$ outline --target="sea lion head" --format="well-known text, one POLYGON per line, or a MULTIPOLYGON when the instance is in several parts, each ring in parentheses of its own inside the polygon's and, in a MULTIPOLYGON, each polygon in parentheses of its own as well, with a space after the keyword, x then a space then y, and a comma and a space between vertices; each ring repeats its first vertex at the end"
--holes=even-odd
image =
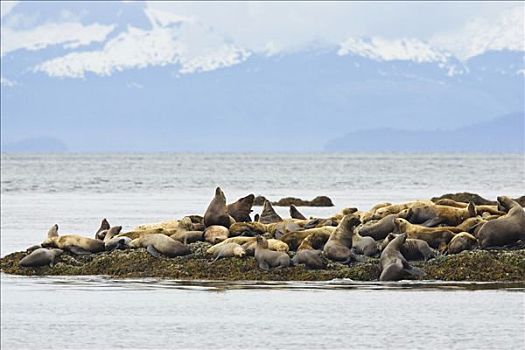
POLYGON ((501 207, 505 209, 504 211, 506 212, 516 205, 520 205, 519 204, 510 198, 506 196, 499 196, 497 197, 498 205, 498 210, 500 210, 500 206, 501 207))
POLYGON ((361 223, 360 219, 356 216, 352 214, 348 214, 344 216, 340 224, 343 227, 348 230, 353 231, 353 228, 361 223))
POLYGON ((246 254, 246 251, 244 250, 242 246, 235 246, 233 250, 234 256, 243 258, 246 254))
POLYGON ((403 234, 400 234, 391 241, 388 245, 389 246, 391 246, 397 250, 399 250, 404 243, 405 243, 407 236, 407 234, 405 233, 401 233, 403 234))
POLYGON ((184 229, 188 231, 192 230, 193 226, 193 223, 190 217, 186 216, 179 220, 178 227, 179 228, 184 229))
POLYGON ((347 215, 352 214, 358 211, 358 208, 353 207, 349 207, 347 208, 343 208, 341 212, 343 215, 347 215))
POLYGON ((400 232, 405 232, 406 228, 409 223, 407 220, 400 218, 393 219, 396 226, 400 232))
POLYGON ((48 238, 57 237, 58 237, 58 224, 54 224, 48 231, 47 236, 48 238))
POLYGON ((225 204, 226 204, 226 198, 224 193, 220 187, 217 187, 215 191, 215 197, 225 204))
POLYGON ((268 242, 265 237, 259 236, 256 238, 257 246, 260 248, 264 249, 268 249, 268 242))

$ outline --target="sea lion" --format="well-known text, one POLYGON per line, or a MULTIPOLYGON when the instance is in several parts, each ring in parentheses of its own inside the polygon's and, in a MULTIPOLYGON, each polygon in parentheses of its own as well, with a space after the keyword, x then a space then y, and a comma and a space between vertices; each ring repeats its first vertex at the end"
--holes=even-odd
POLYGON ((371 257, 378 254, 379 250, 377 243, 372 237, 364 237, 362 236, 354 230, 352 232, 352 249, 355 253, 360 254, 371 257))
POLYGON ((229 234, 231 237, 238 236, 250 236, 252 237, 258 235, 264 234, 266 231, 266 225, 258 222, 237 222, 230 226, 229 230, 229 234))
POLYGON ((401 218, 396 218, 395 223, 398 230, 402 233, 407 233, 408 238, 417 239, 421 239, 425 241, 433 248, 437 248, 442 252, 455 234, 449 230, 437 227, 432 228, 419 225, 412 224, 406 220, 401 218))
POLYGON ((245 250, 239 244, 235 243, 228 243, 226 244, 220 244, 213 252, 214 260, 210 263, 213 263, 219 259, 222 258, 234 257, 238 257, 243 258, 246 254, 245 250))
POLYGON ((328 240, 324 246, 323 251, 326 257, 332 260, 348 263, 355 257, 351 250, 352 246, 352 235, 354 228, 361 222, 358 218, 352 214, 350 214, 345 216, 335 230, 330 236, 328 240))
POLYGON ((178 232, 174 234, 170 235, 171 238, 186 244, 193 243, 204 240, 204 232, 202 231, 186 231, 182 232, 178 232))
POLYGON ((360 227, 358 231, 361 236, 366 236, 371 237, 375 240, 381 240, 385 238, 388 234, 395 231, 396 227, 394 221, 398 216, 398 214, 390 214, 376 222, 372 224, 367 224, 360 227))
POLYGON ((204 232, 203 236, 204 240, 210 243, 215 244, 223 241, 229 237, 229 232, 228 228, 225 227, 220 225, 214 225, 210 226, 207 226, 207 227, 204 232))
MULTIPOLYGON (((408 260, 422 260, 426 261, 437 256, 436 252, 430 247, 426 241, 419 239, 406 239, 400 250, 401 254, 408 260)), ((381 247, 381 251, 384 250, 390 241, 394 239, 397 236, 391 233, 382 241, 381 247)))
POLYGON ((515 201, 506 196, 497 197, 498 202, 505 208, 509 208, 508 213, 494 220, 491 220, 483 224, 476 235, 482 248, 486 248, 494 246, 502 246, 515 243, 519 240, 525 240, 525 210, 515 201))
POLYGON ((64 250, 55 248, 50 249, 44 248, 38 248, 20 260, 19 265, 23 267, 33 267, 48 266, 52 267, 55 263, 56 258, 62 254, 64 250))
POLYGON ((191 253, 189 247, 180 242, 173 239, 163 234, 151 234, 133 240, 128 244, 132 248, 136 248, 143 247, 147 249, 148 253, 155 257, 160 257, 161 254, 171 258, 179 256, 187 255, 191 253))
POLYGON ((67 250, 74 254, 88 254, 101 252, 105 250, 105 246, 104 242, 99 240, 72 234, 60 236, 58 234, 58 225, 54 224, 48 231, 48 237, 41 245, 45 248, 58 248, 63 250, 67 250))
POLYGON ((279 222, 271 223, 266 225, 266 232, 271 236, 279 239, 286 234, 292 232, 298 231, 302 229, 307 222, 302 220, 292 219, 287 219, 279 222))
POLYGON ((297 208, 293 205, 291 205, 289 210, 291 218, 303 220, 305 220, 307 219, 304 215, 299 212, 297 208))
POLYGON ((449 243, 447 250, 448 254, 457 254, 465 250, 471 250, 477 247, 478 243, 477 239, 469 233, 465 232, 460 233, 455 235, 449 243))
MULTIPOLYGON (((505 214, 505 212, 498 210, 498 206, 496 205, 476 205, 475 207, 477 215, 481 215, 484 213, 488 213, 492 215, 500 215, 500 216, 505 214)), ((468 207, 468 203, 460 202, 455 201, 451 199, 441 199, 435 202, 436 205, 445 205, 454 207, 459 208, 466 208, 468 207)))
POLYGON ((376 210, 375 211, 371 218, 373 220, 379 220, 390 214, 395 214, 399 213, 404 210, 412 207, 418 205, 423 205, 428 204, 426 205, 434 204, 430 201, 414 201, 398 204, 393 204, 381 207, 376 210))
POLYGON ((227 205, 227 213, 237 222, 251 222, 250 212, 252 212, 252 208, 255 197, 253 193, 249 195, 239 199, 235 202, 227 205))
POLYGON ((268 248, 268 243, 266 239, 259 235, 256 239, 256 246, 254 254, 256 260, 259 268, 263 270, 268 271, 272 268, 285 268, 290 266, 291 262, 290 258, 287 253, 281 252, 273 251, 268 248))
POLYGON ((381 274, 379 280, 382 281, 396 281, 400 280, 408 273, 412 275, 421 275, 421 271, 411 266, 407 261, 400 251, 407 238, 407 234, 403 233, 391 240, 381 254, 380 261, 380 268, 381 274))
POLYGON ((326 265, 323 260, 321 256, 323 250, 299 250, 296 254, 291 260, 293 265, 304 265, 308 269, 323 269, 326 265))
POLYGON ((100 233, 103 231, 108 230, 110 229, 110 225, 106 218, 103 218, 101 222, 100 226, 95 235, 95 239, 104 240, 104 236, 100 233))
POLYGON ((373 219, 375 213, 378 209, 392 205, 392 203, 386 202, 384 203, 380 203, 373 206, 370 210, 366 211, 360 213, 359 217, 361 221, 363 224, 373 219))
POLYGON ((336 229, 336 227, 330 226, 324 226, 326 227, 312 228, 288 233, 282 236, 280 240, 284 242, 289 246, 290 250, 297 250, 303 240, 311 234, 318 232, 327 236, 328 238, 336 229))
POLYGON ((330 237, 330 233, 322 232, 315 232, 310 234, 305 238, 304 238, 300 244, 297 249, 297 251, 304 250, 323 250, 324 246, 329 238, 330 237))
POLYGON ((276 213, 276 212, 272 206, 271 202, 267 200, 264 203, 262 212, 261 213, 259 218, 259 222, 265 224, 276 223, 284 220, 276 213))
POLYGON ((220 187, 217 187, 215 191, 215 195, 208 207, 204 215, 204 223, 205 227, 214 226, 216 225, 221 226, 228 228, 232 225, 230 214, 229 216, 226 205, 226 198, 223 192, 220 187))
POLYGON ((456 226, 460 224, 468 218, 477 216, 474 203, 470 202, 466 208, 457 208, 445 205, 425 204, 420 204, 412 206, 408 211, 406 218, 410 223, 431 227, 439 224, 443 224, 452 226, 456 226))
POLYGON ((128 245, 131 240, 129 237, 114 237, 121 232, 122 226, 115 226, 110 228, 104 236, 104 243, 106 251, 111 251, 117 249, 122 250, 128 248, 128 245))
MULTIPOLYGON (((268 249, 273 250, 271 251, 286 252, 286 254, 289 250, 289 248, 287 244, 279 240, 275 239, 267 239, 268 247, 268 249)), ((245 242, 242 246, 245 250, 248 256, 249 255, 253 255, 256 247, 256 237, 252 237, 254 238, 254 240, 247 242, 245 242)))

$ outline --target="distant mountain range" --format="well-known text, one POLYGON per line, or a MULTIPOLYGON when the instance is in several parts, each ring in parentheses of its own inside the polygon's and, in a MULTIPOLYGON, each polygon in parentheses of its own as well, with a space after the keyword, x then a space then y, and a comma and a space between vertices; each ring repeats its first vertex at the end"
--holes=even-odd
POLYGON ((453 130, 408 130, 389 128, 383 128, 364 130, 351 132, 341 137, 333 139, 326 144, 325 151, 336 152, 383 152, 387 151, 400 152, 502 152, 525 153, 525 114, 521 112, 508 115, 486 122, 479 123, 453 130))

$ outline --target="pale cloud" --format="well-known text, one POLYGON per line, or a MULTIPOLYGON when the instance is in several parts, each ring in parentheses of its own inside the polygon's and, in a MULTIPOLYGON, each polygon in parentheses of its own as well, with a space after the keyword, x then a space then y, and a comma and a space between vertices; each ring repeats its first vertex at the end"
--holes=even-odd
POLYGON ((12 87, 18 85, 17 82, 8 79, 3 77, 0 77, 0 85, 3 86, 8 87, 12 87))
POLYGON ((75 48, 95 42, 100 42, 104 41, 108 34, 113 31, 114 25, 102 25, 97 23, 85 26, 79 23, 71 22, 65 22, 63 23, 53 23, 45 24, 29 30, 14 30, 9 27, 2 27, 1 38, 1 55, 3 56, 9 53, 20 49, 35 50, 39 50, 49 46, 62 44, 66 48, 75 48))
POLYGON ((144 68, 150 66, 164 66, 170 64, 180 64, 179 73, 184 74, 212 70, 233 65, 242 62, 249 56, 249 52, 233 44, 225 42, 223 38, 200 24, 192 24, 181 17, 157 17, 159 13, 151 12, 148 15, 154 26, 150 31, 130 26, 126 30, 108 41, 101 50, 69 53, 63 56, 46 61, 36 66, 34 71, 41 71, 53 77, 83 78, 87 72, 102 76, 109 76, 115 72, 133 68, 144 68))
POLYGON ((2 18, 11 12, 12 9, 16 6, 19 1, 1 1, 0 4, 0 18, 2 18))

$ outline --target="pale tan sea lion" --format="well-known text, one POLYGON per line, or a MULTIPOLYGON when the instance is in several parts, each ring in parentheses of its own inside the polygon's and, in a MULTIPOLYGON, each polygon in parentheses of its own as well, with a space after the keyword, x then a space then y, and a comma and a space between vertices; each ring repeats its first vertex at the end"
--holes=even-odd
POLYGON ((271 204, 268 200, 265 200, 262 211, 259 218, 259 222, 263 223, 264 224, 269 224, 283 221, 283 220, 276 212, 271 204))
MULTIPOLYGON (((503 215, 506 213, 499 210, 497 205, 476 205, 475 207, 477 215, 481 215, 484 213, 488 213, 492 215, 503 215)), ((451 199, 441 199, 435 202, 436 205, 445 205, 454 207, 459 208, 466 208, 468 207, 468 203, 460 202, 455 201, 451 199)))
POLYGON ((229 237, 229 232, 228 228, 225 227, 220 225, 211 225, 213 226, 209 226, 205 229, 203 237, 205 241, 214 244, 221 242, 225 240, 229 237))
POLYGON ((374 215, 370 218, 374 220, 379 220, 390 214, 396 214, 406 209, 408 209, 416 205, 421 205, 428 204, 426 205, 434 204, 430 201, 423 201, 415 201, 404 203, 397 204, 393 204, 381 207, 374 211, 374 215))
POLYGON ((417 239, 421 239, 425 241, 433 248, 439 249, 442 252, 455 234, 449 230, 436 227, 427 227, 418 225, 414 225, 410 223, 406 220, 398 217, 395 221, 397 228, 400 233, 407 233, 408 238, 417 239))
POLYGON ((193 243, 204 240, 204 232, 202 231, 184 231, 182 232, 177 232, 169 236, 171 237, 171 238, 183 243, 188 244, 193 243))
POLYGON ((323 249, 324 255, 331 260, 340 261, 344 263, 348 263, 355 257, 351 250, 352 246, 352 241, 353 231, 360 221, 357 217, 352 214, 345 216, 335 230, 330 236, 323 249))
POLYGON ((381 254, 380 261, 380 268, 381 274, 379 280, 382 281, 397 281, 402 279, 407 273, 413 275, 420 275, 422 274, 421 270, 412 267, 407 261, 401 253, 400 250, 407 238, 407 234, 403 233, 391 240, 381 254))
POLYGON ((160 257, 162 253, 162 255, 169 257, 173 257, 187 255, 191 253, 189 247, 188 247, 182 243, 162 234, 151 234, 133 240, 128 244, 132 248, 136 248, 143 247, 147 249, 148 253, 155 257, 160 257))
POLYGON ((268 248, 268 243, 266 239, 261 236, 256 237, 257 242, 254 254, 256 260, 259 268, 263 270, 268 271, 272 268, 285 268, 290 266, 291 262, 290 258, 287 253, 281 252, 273 251, 268 248))
POLYGON ((57 257, 63 253, 63 250, 55 248, 50 249, 44 248, 39 248, 31 252, 31 253, 20 260, 19 265, 23 267, 35 267, 48 266, 52 267, 55 263, 57 257))
POLYGON ((231 217, 228 213, 226 203, 226 198, 223 192, 220 187, 217 187, 215 191, 215 195, 208 207, 204 215, 204 223, 205 227, 214 226, 216 225, 221 226, 228 228, 232 225, 231 217))
POLYGON ((227 205, 227 211, 230 216, 232 216, 235 222, 251 222, 250 212, 252 212, 252 208, 255 196, 252 193, 247 196, 243 197, 239 199, 235 202, 227 205))
POLYGON ((235 243, 228 243, 226 244, 220 244, 218 248, 213 251, 213 255, 215 259, 212 262, 212 263, 218 260, 218 259, 232 257, 238 257, 243 258, 246 254, 245 250, 239 244, 235 243))
POLYGON ((47 248, 58 248, 63 250, 67 250, 75 254, 88 254, 101 252, 105 250, 104 242, 99 240, 72 234, 60 236, 58 234, 58 225, 54 224, 48 232, 48 238, 42 243, 42 247, 47 248))
POLYGON ((471 201, 466 208, 457 208, 445 205, 425 204, 420 204, 412 206, 409 210, 406 219, 411 223, 416 224, 420 224, 424 226, 435 226, 439 224, 443 224, 451 226, 456 226, 460 224, 468 218, 476 216, 476 207, 471 201))
POLYGON ((520 240, 525 240, 525 211, 517 202, 505 196, 501 196, 497 198, 503 207, 509 208, 508 213, 494 220, 489 221, 483 224, 477 233, 477 237, 482 248, 486 248, 496 246, 502 246, 515 243, 520 240))
POLYGON ((447 250, 448 254, 457 254, 465 250, 471 250, 477 247, 478 243, 477 239, 469 233, 465 232, 462 232, 455 235, 449 243, 447 250))
MULTIPOLYGON (((267 239, 268 247, 268 249, 273 250, 271 251, 286 252, 286 254, 289 250, 289 248, 287 244, 279 240, 275 239, 267 239)), ((245 250, 248 256, 249 255, 253 255, 256 247, 257 242, 256 241, 256 237, 253 237, 255 240, 249 242, 245 242, 242 246, 245 250)))

